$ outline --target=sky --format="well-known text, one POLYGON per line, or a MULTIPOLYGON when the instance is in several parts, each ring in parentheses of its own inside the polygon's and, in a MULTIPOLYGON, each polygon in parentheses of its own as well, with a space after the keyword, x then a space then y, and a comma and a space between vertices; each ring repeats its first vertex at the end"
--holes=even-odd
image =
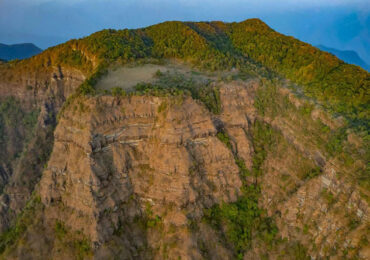
POLYGON ((354 50, 370 65, 370 0, 210 0, 0 0, 0 42, 8 44, 28 42, 32 42, 43 49, 66 41, 72 38, 81 38, 101 29, 112 28, 117 29, 142 27, 169 20, 194 21, 204 21, 219 20, 227 22, 241 21, 250 18, 260 18, 275 30, 315 45, 323 45, 343 50, 354 50))

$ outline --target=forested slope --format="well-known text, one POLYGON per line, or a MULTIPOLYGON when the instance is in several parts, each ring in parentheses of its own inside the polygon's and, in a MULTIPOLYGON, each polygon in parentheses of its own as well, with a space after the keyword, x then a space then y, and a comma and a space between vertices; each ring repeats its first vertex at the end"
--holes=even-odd
POLYGON ((274 31, 258 19, 251 19, 238 23, 208 22, 195 23, 167 22, 142 29, 130 30, 104 30, 78 40, 72 40, 61 45, 50 48, 41 54, 27 60, 10 63, 0 70, 2 75, 47 69, 51 66, 58 66, 71 67, 78 69, 89 75, 113 62, 120 62, 125 63, 142 58, 176 58, 181 59, 207 70, 215 70, 236 68, 258 74, 280 75, 303 87, 305 94, 316 99, 323 105, 335 112, 344 115, 358 126, 362 125, 368 127, 368 122, 370 78, 369 73, 357 66, 347 64, 330 54, 301 41, 274 31))

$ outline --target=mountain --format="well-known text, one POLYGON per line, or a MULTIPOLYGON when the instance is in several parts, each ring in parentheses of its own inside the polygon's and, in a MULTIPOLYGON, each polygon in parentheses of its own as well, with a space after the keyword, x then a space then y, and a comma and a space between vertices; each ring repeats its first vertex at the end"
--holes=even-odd
POLYGON ((27 43, 8 45, 0 43, 0 59, 6 60, 21 59, 25 59, 33 56, 38 54, 43 51, 32 43, 27 43))
POLYGON ((0 258, 9 259, 303 259, 339 258, 368 259, 370 255, 368 243, 370 187, 370 178, 367 165, 369 153, 369 104, 370 74, 359 67, 345 63, 333 55, 293 38, 274 31, 259 19, 250 19, 239 23, 209 22, 166 22, 135 30, 106 30, 50 48, 31 58, 0 64, 0 258))
POLYGON ((319 49, 330 53, 336 56, 340 59, 350 64, 358 65, 368 71, 370 70, 370 68, 368 64, 366 64, 366 62, 360 58, 358 54, 354 51, 346 50, 345 51, 327 47, 322 45, 318 45, 317 48, 319 48, 319 49))

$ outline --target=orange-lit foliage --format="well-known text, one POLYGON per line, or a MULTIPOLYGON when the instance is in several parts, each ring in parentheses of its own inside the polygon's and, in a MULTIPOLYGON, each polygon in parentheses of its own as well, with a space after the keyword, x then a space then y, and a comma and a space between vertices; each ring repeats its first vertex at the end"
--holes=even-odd
POLYGON ((261 21, 257 19, 252 19, 237 23, 209 22, 194 23, 166 22, 142 29, 132 30, 104 30, 78 40, 73 40, 49 49, 38 55, 29 59, 0 65, 0 77, 5 78, 12 78, 25 74, 46 73, 57 66, 73 68, 80 70, 87 76, 96 75, 97 70, 103 69, 111 62, 128 62, 143 58, 175 58, 184 60, 204 69, 211 70, 219 70, 237 68, 242 71, 257 75, 270 76, 269 71, 277 73, 302 86, 306 94, 316 99, 322 104, 336 113, 344 115, 353 123, 369 127, 369 101, 370 78, 369 73, 356 66, 347 64, 332 55, 291 37, 285 36, 274 31, 261 21))

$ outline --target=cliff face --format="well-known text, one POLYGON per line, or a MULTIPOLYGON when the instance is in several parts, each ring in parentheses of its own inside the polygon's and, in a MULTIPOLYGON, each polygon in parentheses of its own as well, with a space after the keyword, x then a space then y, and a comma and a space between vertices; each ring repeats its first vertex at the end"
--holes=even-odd
MULTIPOLYGON (((313 138, 301 139, 302 129, 292 113, 290 118, 280 114, 272 118, 267 111, 262 115, 255 104, 261 97, 261 83, 252 80, 245 82, 219 83, 222 112, 218 115, 212 114, 199 102, 184 96, 166 97, 140 96, 122 97, 102 96, 77 98, 64 112, 55 131, 53 151, 37 188, 43 207, 36 211, 34 219, 23 237, 26 242, 18 245, 16 251, 8 251, 7 257, 24 257, 38 253, 50 255, 55 259, 81 257, 102 259, 113 257, 128 259, 166 258, 199 259, 206 257, 214 259, 234 259, 236 245, 229 244, 227 219, 219 229, 205 220, 205 211, 218 205, 234 203, 243 195, 243 188, 258 183, 261 187, 260 206, 276 224, 279 231, 267 250, 256 236, 250 249, 243 254, 246 259, 253 259, 265 256, 272 258, 282 257, 294 259, 305 254, 318 258, 328 256, 356 256, 365 259, 369 256, 368 248, 364 243, 369 228, 369 211, 367 202, 360 196, 357 188, 346 178, 338 174, 339 170, 333 159, 326 158, 326 153, 317 146, 313 138), (264 144, 258 126, 269 125, 269 145, 264 144), (257 170, 257 160, 261 155, 261 146, 265 154, 257 170), (245 176, 239 162, 243 161, 249 173, 245 176), (29 239, 34 239, 41 234, 41 242, 31 243, 29 239), (220 137, 220 132, 229 138, 227 142, 220 137), (289 252, 295 245, 299 245, 297 251, 289 252), (42 231, 36 235, 34 229, 42 231), (259 169, 262 173, 253 173, 259 169)), ((290 108, 295 111, 303 103, 287 90, 280 89, 275 94, 289 100, 290 108)), ((319 111, 313 111, 304 118, 312 124, 307 131, 315 132, 313 126, 318 120, 319 111)), ((332 127, 336 127, 338 123, 326 117, 320 116, 332 127)))
POLYGON ((258 259, 313 259, 330 258, 369 259, 369 200, 370 181, 368 168, 369 152, 367 97, 369 78, 367 72, 347 64, 302 42, 279 34, 257 19, 229 24, 220 22, 200 23, 168 22, 138 30, 103 30, 83 39, 70 41, 23 61, 0 64, 0 258, 11 259, 258 259), (125 89, 103 83, 117 67, 114 82, 125 89), (128 68, 134 81, 118 74, 128 68), (154 75, 147 67, 158 68, 154 75), (343 116, 332 117, 328 110, 343 116), (151 63, 136 70, 137 65, 151 63), (188 68, 192 64, 201 69, 188 68), (275 75, 286 75, 290 80, 275 75))
POLYGON ((77 70, 58 67, 53 67, 43 72, 31 72, 29 71, 24 73, 16 72, 10 69, 3 69, 1 74, 2 78, 0 82, 0 97, 5 98, 11 96, 21 101, 21 106, 30 109, 37 107, 41 107, 51 103, 58 110, 68 96, 72 94, 75 89, 85 80, 84 74, 77 70))
MULTIPOLYGON (((45 205, 55 208, 53 217, 72 224, 73 230, 82 230, 99 246, 106 244, 112 237, 119 225, 124 225, 122 240, 127 240, 123 245, 122 257, 131 257, 148 253, 139 251, 142 246, 157 248, 174 240, 179 245, 170 252, 171 258, 176 256, 201 258, 199 251, 187 231, 188 218, 200 218, 203 214, 202 210, 216 203, 235 201, 240 194, 241 182, 231 151, 220 142, 216 136, 217 131, 210 113, 203 107, 190 98, 181 99, 165 98, 137 97, 118 99, 111 97, 102 97, 79 101, 84 112, 73 109, 66 111, 55 133, 55 146, 47 168, 40 183, 40 194, 45 205), (127 232, 128 224, 138 218, 155 218, 157 215, 162 231, 149 233, 130 242, 130 236, 135 237, 135 231, 127 232), (66 215, 60 215, 60 205, 63 205, 66 215), (173 229, 172 234, 166 234, 169 229, 173 229)), ((250 152, 247 145, 243 154, 250 160, 250 152)), ((246 119, 236 125, 248 127, 246 119)), ((240 137, 245 144, 249 144, 244 135, 240 137)), ((159 259, 163 253, 155 253, 159 259)), ((106 250, 113 251, 108 246, 106 250)))
POLYGON ((10 226, 11 221, 20 211, 30 197, 35 185, 41 177, 41 173, 44 165, 47 161, 53 145, 53 131, 56 124, 56 116, 67 97, 82 83, 85 78, 83 74, 75 70, 64 70, 56 68, 49 73, 22 74, 21 76, 14 76, 10 73, 2 74, 2 78, 0 82, 0 124, 1 144, 2 150, 0 153, 0 188, 3 192, 0 196, 0 230, 3 231, 10 226))

